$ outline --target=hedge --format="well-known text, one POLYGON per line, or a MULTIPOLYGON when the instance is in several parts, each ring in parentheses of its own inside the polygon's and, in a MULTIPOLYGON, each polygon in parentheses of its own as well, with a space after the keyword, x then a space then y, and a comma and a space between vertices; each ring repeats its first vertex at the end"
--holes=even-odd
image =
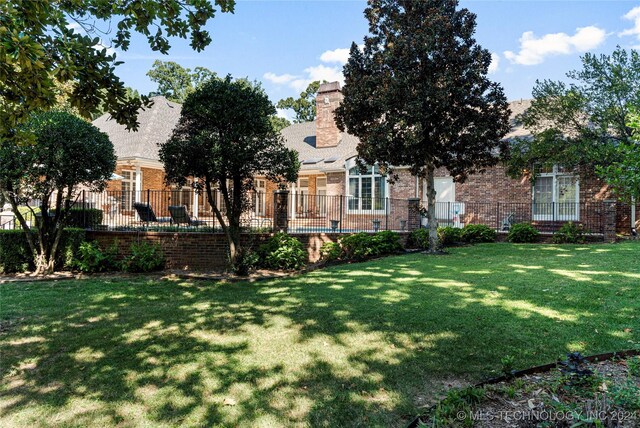
MULTIPOLYGON (((103 210, 92 208, 71 208, 67 218, 67 227, 74 228, 95 228, 95 226, 101 225, 103 221, 103 210)), ((55 215, 55 210, 51 210, 51 215, 55 215)))
MULTIPOLYGON (((24 231, 19 230, 0 230, 0 273, 15 273, 35 269, 34 263, 24 231)), ((73 264, 77 255, 81 243, 85 241, 85 230, 77 228, 66 228, 63 233, 60 245, 61 250, 56 261, 56 268, 70 268, 73 264)), ((35 237, 37 237, 36 231, 32 231, 35 237)))

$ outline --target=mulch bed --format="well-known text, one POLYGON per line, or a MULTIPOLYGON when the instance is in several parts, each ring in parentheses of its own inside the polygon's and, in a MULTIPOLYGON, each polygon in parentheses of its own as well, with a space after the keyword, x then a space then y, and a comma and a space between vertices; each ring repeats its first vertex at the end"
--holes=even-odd
POLYGON ((625 428, 640 427, 640 368, 630 369, 634 366, 640 367, 640 350, 634 350, 614 355, 609 354, 586 359, 568 369, 566 365, 558 364, 538 367, 518 373, 516 377, 501 377, 465 390, 450 391, 448 397, 430 409, 428 413, 413 421, 408 427, 437 426, 497 428, 527 427, 616 427, 625 428))

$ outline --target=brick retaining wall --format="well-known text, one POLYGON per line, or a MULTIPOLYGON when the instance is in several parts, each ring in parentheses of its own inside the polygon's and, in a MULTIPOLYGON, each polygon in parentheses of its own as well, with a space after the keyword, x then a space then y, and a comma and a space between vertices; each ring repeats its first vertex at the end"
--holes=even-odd
MULTIPOLYGON (((131 244, 135 242, 159 243, 165 256, 167 269, 178 269, 199 271, 218 270, 227 267, 227 240, 225 234, 201 233, 188 233, 129 231, 87 231, 87 239, 97 241, 104 248, 117 242, 119 254, 127 256, 131 244)), ((317 262, 320 257, 320 249, 323 243, 336 241, 340 234, 326 233, 311 233, 307 234, 290 234, 300 240, 307 249, 309 262, 317 262)), ((243 245, 249 245, 256 248, 273 234, 243 234, 242 239, 243 245)), ((401 243, 405 246, 409 233, 400 233, 401 243)))

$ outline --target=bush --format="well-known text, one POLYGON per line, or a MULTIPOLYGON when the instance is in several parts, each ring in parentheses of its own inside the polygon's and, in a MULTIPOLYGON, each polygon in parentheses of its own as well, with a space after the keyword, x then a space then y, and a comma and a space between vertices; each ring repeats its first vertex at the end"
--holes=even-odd
POLYGON ((585 238, 586 232, 582 224, 577 224, 572 222, 568 222, 563 224, 559 230, 553 235, 553 242, 557 244, 576 244, 585 242, 585 238))
POLYGON ((340 258, 342 254, 342 250, 339 244, 334 242, 325 242, 320 249, 321 259, 324 261, 334 261, 340 258))
POLYGON ((150 244, 144 241, 139 243, 133 243, 130 248, 130 255, 124 258, 121 264, 122 270, 128 272, 139 272, 141 273, 154 271, 163 269, 165 262, 164 257, 159 244, 150 244))
MULTIPOLYGON (((87 208, 86 209, 80 208, 71 208, 67 217, 66 224, 67 227, 80 228, 84 229, 93 228, 103 223, 103 211, 99 209, 87 208)), ((56 210, 52 210, 48 213, 52 216, 55 215, 56 210)))
POLYGON ((468 224, 462 229, 461 236, 464 241, 471 244, 480 243, 495 242, 497 236, 497 232, 493 229, 485 225, 481 224, 468 224))
MULTIPOLYGON (((23 230, 17 229, 15 230, 0 230, 0 273, 17 273, 35 269, 33 257, 23 230)), ((63 232, 59 246, 60 250, 56 262, 56 269, 73 267, 81 244, 85 241, 85 232, 83 229, 71 228, 66 228, 63 232)), ((35 238, 37 238, 36 230, 32 232, 35 238)))
POLYGON ((531 225, 527 223, 519 223, 511 226, 507 238, 508 241, 514 243, 532 243, 537 242, 539 236, 539 232, 531 225))
POLYGON ((0 230, 0 273, 12 273, 23 272, 33 267, 33 262, 31 252, 22 230, 0 230))
POLYGON ((464 229, 455 227, 449 226, 438 228, 438 235, 439 241, 442 246, 449 246, 457 244, 463 241, 462 233, 464 229))
POLYGON ((237 250, 235 263, 231 264, 231 269, 233 273, 239 276, 247 276, 252 271, 259 265, 260 258, 258 254, 249 248, 241 247, 237 250))
POLYGON ((400 237, 396 232, 388 231, 383 231, 372 235, 365 232, 361 232, 356 234, 345 236, 340 238, 339 243, 342 249, 342 258, 349 260, 363 260, 372 257, 396 253, 402 250, 402 246, 400 243, 400 237))
POLYGON ((302 243, 297 239, 279 231, 264 244, 260 246, 258 251, 260 258, 261 265, 269 269, 288 270, 297 270, 302 268, 306 263, 308 257, 305 249, 302 243))
POLYGON ((426 250, 429 248, 429 230, 424 228, 420 228, 412 231, 408 238, 408 242, 407 243, 410 248, 416 248, 426 250))
POLYGON ((99 246, 97 242, 84 242, 80 245, 77 257, 73 266, 82 272, 89 273, 103 272, 117 270, 118 268, 117 258, 118 252, 117 244, 115 243, 105 250, 103 251, 99 246))

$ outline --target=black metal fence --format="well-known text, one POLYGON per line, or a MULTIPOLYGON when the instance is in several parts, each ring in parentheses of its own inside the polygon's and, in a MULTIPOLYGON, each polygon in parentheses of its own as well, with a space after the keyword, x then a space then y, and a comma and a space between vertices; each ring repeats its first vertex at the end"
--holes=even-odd
MULTIPOLYGON (((103 230, 143 230, 210 232, 220 232, 221 228, 205 194, 196 194, 191 188, 162 191, 107 191, 99 193, 83 192, 79 195, 74 206, 77 212, 72 216, 74 226, 103 230)), ((286 213, 287 232, 292 233, 334 232, 345 233, 386 230, 405 231, 415 227, 427 226, 426 218, 422 217, 412 206, 412 200, 392 198, 375 198, 297 193, 290 193, 286 213)), ((591 234, 604 234, 604 205, 598 202, 562 203, 458 202, 441 202, 436 204, 436 218, 440 226, 462 227, 468 224, 484 224, 500 231, 508 231, 513 224, 526 222, 535 226, 539 231, 550 233, 557 231, 565 222, 572 221, 582 224, 591 234)), ((247 231, 266 232, 274 230, 275 201, 273 194, 255 192, 249 196, 246 210, 241 217, 241 224, 247 231)), ((224 213, 224 200, 218 192, 214 192, 213 202, 224 213)), ((4 229, 20 226, 6 215, 1 218, 4 229)), ((28 224, 34 224, 35 218, 29 213, 27 217, 28 224)))

